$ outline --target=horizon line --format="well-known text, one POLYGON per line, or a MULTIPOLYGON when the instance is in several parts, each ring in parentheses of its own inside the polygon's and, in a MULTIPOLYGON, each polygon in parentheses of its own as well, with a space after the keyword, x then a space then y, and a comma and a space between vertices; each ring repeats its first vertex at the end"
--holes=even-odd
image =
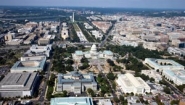
POLYGON ((113 8, 117 9, 115 8, 124 9, 156 9, 157 10, 164 9, 179 10, 185 10, 185 8, 155 8, 141 7, 109 7, 111 6, 104 7, 100 7, 96 6, 98 7, 94 6, 49 6, 39 5, 41 6, 33 5, 0 5, 0 7, 4 7, 2 6, 7 7, 55 7, 66 8, 64 7, 71 8, 76 8, 74 7, 79 8, 100 8, 105 9, 109 8, 113 8))

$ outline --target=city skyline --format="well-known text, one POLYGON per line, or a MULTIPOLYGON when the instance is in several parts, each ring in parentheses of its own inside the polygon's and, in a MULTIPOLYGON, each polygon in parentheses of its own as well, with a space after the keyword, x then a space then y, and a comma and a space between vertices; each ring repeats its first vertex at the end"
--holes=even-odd
POLYGON ((117 1, 111 0, 106 0, 106 3, 105 0, 75 0, 77 1, 71 0, 53 0, 55 1, 47 0, 31 0, 33 1, 28 0, 20 1, 22 0, 18 0, 15 2, 10 1, 12 0, 7 0, 5 1, 0 1, 1 6, 60 6, 79 7, 109 7, 126 8, 154 8, 158 9, 162 8, 177 9, 185 9, 185 1, 183 0, 154 0, 156 1, 150 0, 128 0, 130 1, 122 0, 115 0, 117 1))

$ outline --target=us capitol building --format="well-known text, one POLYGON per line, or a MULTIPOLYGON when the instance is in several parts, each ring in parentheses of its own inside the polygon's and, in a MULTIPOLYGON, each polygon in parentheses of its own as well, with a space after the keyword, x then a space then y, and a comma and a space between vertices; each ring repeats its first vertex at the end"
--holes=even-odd
POLYGON ((100 51, 98 53, 97 48, 95 44, 93 44, 90 50, 91 51, 86 51, 84 52, 80 50, 74 51, 76 52, 72 54, 72 56, 75 61, 80 61, 83 56, 84 56, 88 59, 113 59, 114 57, 113 56, 113 52, 112 52, 108 50, 106 50, 102 51, 104 52, 100 51))

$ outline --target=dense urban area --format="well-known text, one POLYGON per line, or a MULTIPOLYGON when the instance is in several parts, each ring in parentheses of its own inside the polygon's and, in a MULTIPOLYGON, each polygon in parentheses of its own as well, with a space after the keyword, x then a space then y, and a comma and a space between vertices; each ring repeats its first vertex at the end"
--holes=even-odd
POLYGON ((0 105, 185 105, 185 16, 185 11, 181 10, 146 10, 140 9, 138 10, 130 9, 86 8, 68 8, 46 7, 0 7, 0 105))

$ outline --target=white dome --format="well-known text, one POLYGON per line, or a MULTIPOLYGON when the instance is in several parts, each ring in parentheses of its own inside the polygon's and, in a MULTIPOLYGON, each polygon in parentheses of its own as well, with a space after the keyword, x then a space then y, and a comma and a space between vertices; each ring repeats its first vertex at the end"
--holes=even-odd
POLYGON ((91 51, 97 51, 97 48, 95 44, 93 44, 91 48, 91 51))

